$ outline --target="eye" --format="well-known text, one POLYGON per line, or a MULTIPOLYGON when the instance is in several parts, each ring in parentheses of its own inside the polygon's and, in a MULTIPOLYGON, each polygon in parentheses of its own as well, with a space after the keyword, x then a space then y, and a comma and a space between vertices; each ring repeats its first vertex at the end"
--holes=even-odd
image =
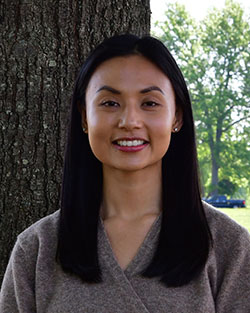
POLYGON ((144 107, 153 108, 159 106, 159 104, 153 101, 147 101, 143 103, 142 106, 144 107))
POLYGON ((119 105, 117 102, 113 101, 105 101, 101 103, 101 106, 110 107, 118 107, 119 105))

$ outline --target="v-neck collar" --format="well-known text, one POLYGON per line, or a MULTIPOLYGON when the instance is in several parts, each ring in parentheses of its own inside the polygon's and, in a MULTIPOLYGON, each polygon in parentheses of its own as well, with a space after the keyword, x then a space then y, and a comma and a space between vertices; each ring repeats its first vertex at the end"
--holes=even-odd
POLYGON ((148 265, 152 258, 155 251, 161 224, 161 218, 162 214, 160 214, 155 220, 149 230, 138 250, 136 254, 129 264, 125 270, 121 268, 113 252, 109 238, 105 229, 103 220, 100 218, 98 230, 98 249, 99 259, 100 263, 104 262, 107 267, 112 271, 115 276, 119 273, 126 276, 127 278, 140 273, 148 265))

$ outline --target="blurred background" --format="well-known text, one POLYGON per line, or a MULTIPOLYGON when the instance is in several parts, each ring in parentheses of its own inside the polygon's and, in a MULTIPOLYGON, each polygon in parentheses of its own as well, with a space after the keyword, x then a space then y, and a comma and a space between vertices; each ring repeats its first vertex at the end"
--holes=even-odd
POLYGON ((175 57, 183 73, 187 83, 192 101, 196 128, 197 144, 200 169, 203 200, 212 201, 215 205, 234 218, 250 230, 250 94, 250 76, 249 72, 250 62, 250 5, 249 1, 225 1, 219 0, 207 1, 181 0, 177 2, 171 1, 164 2, 159 0, 151 0, 152 15, 151 20, 151 33, 163 41, 175 57), (242 206, 244 207, 236 210, 224 209, 230 207, 236 208, 242 206))

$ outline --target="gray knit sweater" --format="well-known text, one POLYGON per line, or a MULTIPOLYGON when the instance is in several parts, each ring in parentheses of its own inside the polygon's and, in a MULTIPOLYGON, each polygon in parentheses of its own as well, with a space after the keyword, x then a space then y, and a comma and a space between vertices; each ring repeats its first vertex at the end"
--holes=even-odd
POLYGON ((199 278, 185 286, 176 288, 167 288, 156 279, 143 278, 138 274, 151 260, 157 242, 160 225, 160 217, 155 221, 139 250, 137 254, 125 271, 120 268, 114 256, 102 222, 99 223, 98 238, 98 252, 104 281, 99 284, 92 284, 82 283, 80 279, 72 275, 64 273, 55 261, 55 257, 57 242, 58 211, 53 214, 42 219, 27 229, 19 235, 11 256, 3 282, 0 298, 0 313, 71 313, 183 313, 250 313, 250 237, 247 231, 223 214, 208 205, 204 205, 208 220, 214 240, 214 244, 205 267, 199 278))

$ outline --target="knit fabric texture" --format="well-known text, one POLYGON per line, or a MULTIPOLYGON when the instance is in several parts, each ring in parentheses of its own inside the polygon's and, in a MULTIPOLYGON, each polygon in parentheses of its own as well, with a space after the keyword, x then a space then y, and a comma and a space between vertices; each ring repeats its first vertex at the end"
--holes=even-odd
POLYGON ((102 272, 103 282, 98 284, 92 284, 84 283, 76 276, 63 272, 60 266, 55 260, 57 245, 57 234, 59 215, 59 211, 38 221, 19 235, 11 255, 2 286, 0 297, 0 313, 112 313, 235 313, 250 313, 250 236, 246 230, 221 212, 204 203, 205 210, 214 241, 214 245, 210 252, 207 262, 200 276, 186 286, 174 288, 168 288, 159 282, 158 278, 144 278, 139 274, 149 263, 154 253, 157 243, 161 222, 161 217, 157 218, 151 228, 134 258, 125 270, 121 269, 114 255, 102 221, 100 220, 98 231, 98 254, 102 272))

